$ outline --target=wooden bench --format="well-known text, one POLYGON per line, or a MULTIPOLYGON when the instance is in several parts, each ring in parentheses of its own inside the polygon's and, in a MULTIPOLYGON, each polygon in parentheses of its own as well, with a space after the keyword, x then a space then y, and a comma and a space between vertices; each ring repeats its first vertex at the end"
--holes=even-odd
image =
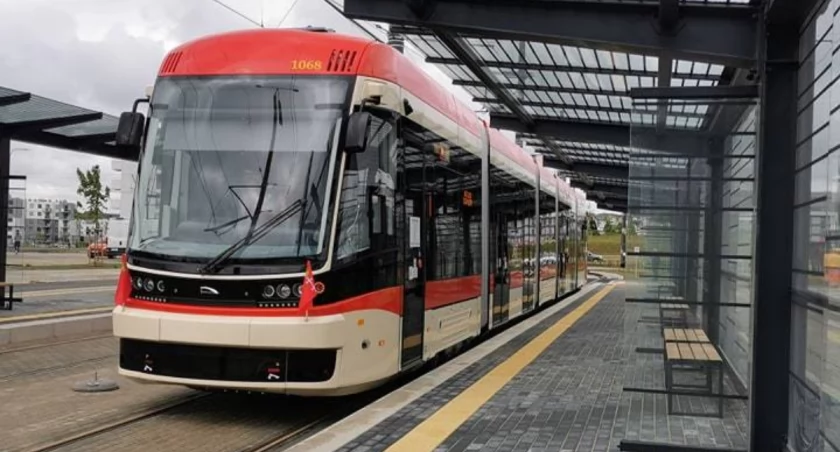
POLYGON ((662 294, 672 294, 664 296, 672 296, 677 289, 676 285, 672 282, 668 282, 666 283, 660 283, 655 285, 656 296, 660 298, 664 298, 662 294))
POLYGON ((666 342, 687 342, 691 343, 695 342, 700 343, 710 343, 710 342, 705 332, 701 329, 689 329, 663 328, 663 337, 666 342))
POLYGON ((696 330, 690 330, 698 341, 688 341, 688 335, 685 330, 673 330, 672 332, 675 337, 685 334, 686 341, 665 341, 665 368, 666 390, 669 391, 667 401, 669 414, 680 414, 703 415, 695 413, 676 412, 673 407, 673 398, 674 394, 670 392, 676 390, 695 392, 699 395, 710 396, 718 399, 717 408, 717 417, 723 417, 723 361, 720 355, 713 345, 707 341, 702 341, 697 337, 696 330), (675 384, 673 376, 676 369, 683 370, 700 370, 705 372, 706 380, 705 385, 675 384), (713 374, 717 370, 718 379, 717 392, 714 391, 713 382, 713 374))
POLYGON ((660 323, 663 327, 667 325, 674 326, 679 326, 688 327, 688 319, 690 308, 689 304, 679 303, 662 303, 661 301, 659 311, 660 323), (666 316, 666 313, 670 313, 672 312, 678 314, 673 317, 666 316))
POLYGON ((22 302, 23 300, 14 296, 14 283, 0 282, 0 309, 12 310, 15 302, 22 302), (7 293, 7 288, 8 290, 8 296, 7 293))

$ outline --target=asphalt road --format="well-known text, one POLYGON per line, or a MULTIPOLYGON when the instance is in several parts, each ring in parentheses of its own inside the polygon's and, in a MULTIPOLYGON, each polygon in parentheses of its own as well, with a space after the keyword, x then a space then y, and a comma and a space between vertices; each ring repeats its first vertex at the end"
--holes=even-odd
POLYGON ((23 252, 19 254, 7 253, 7 265, 18 266, 25 265, 29 265, 34 267, 46 265, 85 265, 89 263, 89 259, 84 251, 79 252, 53 253, 43 253, 23 252))
POLYGON ((113 305, 114 295, 116 287, 116 275, 108 277, 101 277, 97 279, 43 282, 35 282, 30 284, 20 285, 15 288, 15 295, 23 298, 23 302, 15 304, 13 310, 0 310, 0 319, 16 316, 50 313, 54 312, 107 307, 113 305))

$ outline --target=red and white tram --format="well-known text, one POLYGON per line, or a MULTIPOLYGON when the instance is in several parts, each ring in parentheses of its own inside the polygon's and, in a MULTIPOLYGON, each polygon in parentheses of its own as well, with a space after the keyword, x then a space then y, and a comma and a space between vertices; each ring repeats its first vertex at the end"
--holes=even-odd
POLYGON ((397 51, 383 44, 314 29, 259 30, 219 34, 184 44, 167 54, 150 98, 148 118, 134 110, 121 116, 117 143, 140 157, 126 262, 120 276, 112 327, 120 342, 120 374, 140 381, 306 395, 343 395, 371 388, 578 289, 586 281, 584 198, 496 130, 491 129, 468 108, 397 51), (318 292, 312 301, 302 283, 310 265, 318 292))

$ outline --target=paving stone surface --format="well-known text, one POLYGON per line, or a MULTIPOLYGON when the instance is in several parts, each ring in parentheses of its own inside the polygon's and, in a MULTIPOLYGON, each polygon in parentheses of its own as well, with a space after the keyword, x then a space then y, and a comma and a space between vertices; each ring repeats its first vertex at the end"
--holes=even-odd
POLYGON ((488 355, 483 359, 465 368, 455 376, 419 399, 400 410, 388 419, 382 422, 374 428, 361 434, 338 451, 376 451, 383 450, 406 434, 417 425, 487 373, 508 358, 547 328, 577 307, 585 300, 578 300, 569 305, 488 355))
MULTIPOLYGON (((662 348, 661 342, 656 342, 657 326, 643 321, 644 310, 637 305, 625 303, 624 287, 618 285, 613 291, 498 392, 439 446, 437 451, 615 451, 622 438, 686 445, 746 447, 747 403, 741 400, 726 400, 723 419, 707 417, 667 415, 666 395, 623 392, 625 386, 664 389, 664 373, 661 355, 636 352, 638 344, 662 348)), ((340 450, 348 451, 377 451, 384 450, 489 371, 578 305, 572 305, 533 328, 372 429, 364 433, 340 450)), ((697 412, 709 411, 713 399, 694 397, 689 400, 678 398, 679 403, 697 412)), ((726 381, 727 393, 734 393, 732 382, 726 381)))
POLYGON ((42 346, 15 351, 5 350, 0 353, 0 412, 14 414, 3 418, 3 433, 0 442, 0 451, 29 450, 94 427, 191 395, 194 391, 180 387, 157 385, 143 385, 118 377, 116 370, 117 339, 113 338, 99 338, 42 346), (71 391, 72 385, 92 379, 96 371, 101 378, 119 381, 120 389, 114 392, 100 393, 79 393, 71 391))

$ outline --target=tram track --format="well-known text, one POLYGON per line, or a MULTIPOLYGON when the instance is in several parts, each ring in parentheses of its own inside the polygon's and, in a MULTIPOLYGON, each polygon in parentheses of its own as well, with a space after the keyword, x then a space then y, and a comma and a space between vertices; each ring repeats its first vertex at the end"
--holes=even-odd
POLYGON ((151 417, 162 414, 168 411, 207 397, 214 395, 207 393, 195 393, 174 401, 148 409, 119 420, 108 423, 104 425, 83 431, 76 434, 44 445, 39 445, 31 449, 26 449, 30 452, 43 452, 54 451, 117 429, 125 427, 151 417))
POLYGON ((217 393, 203 393, 197 392, 168 403, 159 405, 107 424, 76 433, 48 444, 42 444, 26 450, 30 452, 75 451, 146 451, 153 437, 156 452, 179 452, 197 450, 204 452, 225 451, 260 452, 278 451, 350 414, 371 401, 371 394, 337 398, 319 399, 318 404, 307 398, 263 394, 217 393))
POLYGON ((24 378, 65 371, 87 366, 97 366, 118 356, 116 339, 109 335, 103 336, 91 336, 69 340, 8 349, 0 351, 0 384, 24 378))
POLYGON ((71 363, 45 367, 12 373, 6 374, 0 374, 0 383, 3 383, 26 377, 30 377, 48 373, 72 369, 101 362, 115 358, 113 354, 109 354, 105 356, 101 356, 75 361, 71 363))
POLYGON ((23 352, 27 351, 31 351, 63 345, 102 339, 114 338, 113 334, 109 332, 106 334, 78 337, 79 338, 68 339, 57 341, 52 339, 48 342, 12 348, 0 348, 0 355, 23 352))

